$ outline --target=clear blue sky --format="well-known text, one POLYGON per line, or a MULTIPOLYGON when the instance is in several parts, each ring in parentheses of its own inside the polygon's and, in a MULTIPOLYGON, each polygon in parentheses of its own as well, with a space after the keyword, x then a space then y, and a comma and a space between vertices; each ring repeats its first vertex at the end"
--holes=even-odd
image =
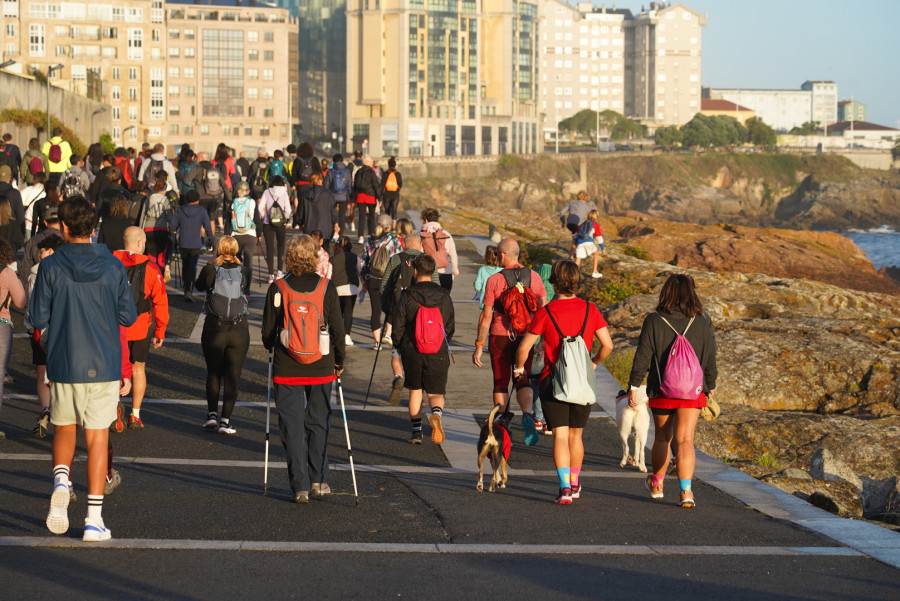
MULTIPOLYGON (((709 17, 703 32, 702 83, 706 87, 798 89, 805 80, 828 79, 837 82, 840 99, 853 98, 867 104, 867 120, 885 126, 900 128, 900 62, 898 56, 900 17, 900 0, 684 0, 682 4, 709 17)), ((649 0, 639 2, 618 2, 617 6, 638 13, 642 5, 649 8, 649 0)), ((608 7, 614 3, 605 0, 608 7)))

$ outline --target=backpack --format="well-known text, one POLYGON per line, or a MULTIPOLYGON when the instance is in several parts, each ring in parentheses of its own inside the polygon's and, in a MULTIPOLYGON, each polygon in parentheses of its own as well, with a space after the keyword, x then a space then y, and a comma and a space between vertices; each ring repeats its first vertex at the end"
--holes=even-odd
POLYGON ((283 176, 285 168, 284 163, 276 160, 269 164, 267 171, 266 180, 273 177, 279 176, 283 176))
POLYGON ((332 177, 330 189, 333 194, 346 194, 348 189, 347 180, 348 169, 340 170, 332 169, 332 177))
POLYGON ((309 179, 313 173, 312 157, 298 157, 295 162, 300 161, 300 168, 298 172, 294 174, 297 182, 309 182, 309 179))
POLYGON ((255 172, 251 166, 251 180, 250 182, 251 188, 260 189, 260 188, 265 189, 267 185, 268 167, 262 162, 257 161, 255 172))
POLYGON ((449 258, 446 249, 446 241, 450 238, 442 228, 436 231, 429 233, 425 231, 421 232, 421 238, 424 251, 436 260, 436 269, 441 269, 449 265, 449 258))
POLYGON ((435 354, 441 350, 444 340, 444 324, 442 315, 438 307, 425 307, 417 303, 419 307, 416 314, 415 325, 415 344, 419 353, 426 354, 435 354))
POLYGON ((556 400, 579 405, 589 405, 596 402, 596 395, 594 373, 590 353, 584 340, 585 330, 588 321, 590 309, 590 303, 586 301, 585 318, 578 334, 571 336, 565 336, 550 311, 549 305, 546 309, 548 317, 561 338, 561 345, 558 359, 552 369, 552 381, 553 395, 556 400))
POLYGON ((677 334, 675 340, 668 352, 668 359, 664 374, 660 374, 659 361, 655 361, 660 384, 660 392, 664 398, 691 400, 697 399, 703 390, 703 370, 695 351, 685 336, 695 318, 691 318, 684 332, 680 334, 661 314, 660 318, 677 334))
POLYGON ((136 198, 127 199, 129 203, 128 217, 133 224, 137 224, 144 204, 147 200, 142 196, 136 194, 136 198))
POLYGON ((236 323, 248 312, 248 302, 243 293, 242 286, 242 270, 238 268, 227 268, 215 266, 215 282, 212 292, 208 295, 206 306, 208 314, 214 315, 221 320, 226 320, 236 323))
POLYGON ((40 156, 33 156, 28 163, 29 173, 33 175, 44 171, 44 167, 43 162, 40 156))
POLYGON ((132 296, 135 304, 136 312, 139 315, 150 311, 152 304, 150 298, 145 296, 145 283, 148 261, 139 264, 126 267, 126 273, 132 296))
POLYGON ((150 187, 155 180, 156 174, 159 170, 164 168, 164 163, 161 161, 150 159, 149 164, 144 172, 143 183, 150 187))
POLYGON ((62 150, 61 145, 56 143, 52 143, 49 149, 48 157, 51 162, 56 163, 60 162, 62 158, 62 150))
POLYGON ((211 197, 220 196, 224 194, 221 175, 218 168, 214 167, 211 169, 204 169, 203 176, 203 184, 206 195, 211 197))
POLYGON ((280 226, 284 225, 285 219, 286 217, 283 210, 278 202, 275 200, 273 195, 273 200, 272 204, 268 209, 268 216, 269 224, 273 226, 280 226))
POLYGON ((321 277, 314 291, 307 293, 300 293, 292 289, 284 279, 277 279, 276 283, 282 298, 281 304, 284 309, 284 324, 279 336, 281 344, 292 358, 299 363, 308 364, 318 361, 330 352, 330 338, 324 320, 324 300, 328 279, 321 277))
POLYGON ((159 221, 163 218, 163 226, 167 225, 165 219, 171 210, 171 203, 165 193, 154 193, 145 201, 144 206, 143 215, 139 226, 143 229, 155 227, 159 225, 159 221))
POLYGON ((85 192, 81 178, 74 170, 70 169, 65 172, 60 183, 59 188, 64 199, 68 199, 79 196, 84 196, 85 192))
POLYGON ((239 234, 243 234, 254 228, 253 214, 255 203, 250 197, 240 197, 235 199, 232 205, 231 223, 234 233, 239 234))
POLYGON ((395 171, 390 171, 385 182, 384 191, 395 192, 399 190, 399 187, 395 171))
POLYGON ((389 246, 391 237, 387 235, 385 243, 377 248, 370 261, 368 267, 369 274, 377 278, 382 277, 389 261, 391 255, 388 246, 389 246))
POLYGON ((594 222, 590 220, 586 220, 580 224, 575 234, 576 240, 579 243, 593 240, 594 228, 594 222))
POLYGON ((178 182, 180 185, 182 195, 183 194, 191 190, 195 190, 195 184, 193 181, 189 182, 186 180, 193 167, 193 164, 186 161, 179 161, 178 164, 176 173, 178 182))
POLYGON ((398 267, 392 271, 390 279, 385 290, 391 290, 391 296, 382 297, 382 301, 386 313, 390 313, 392 307, 397 306, 403 291, 413 284, 414 280, 414 269, 412 265, 415 255, 408 254, 407 252, 402 252, 399 256, 400 263, 398 267))
POLYGON ((531 322, 533 314, 539 309, 538 300, 530 286, 531 282, 531 269, 524 268, 504 269, 500 272, 506 281, 508 287, 498 298, 495 305, 495 309, 509 318, 511 330, 517 334, 525 332, 531 322), (521 270, 525 271, 524 278, 519 279, 521 270))

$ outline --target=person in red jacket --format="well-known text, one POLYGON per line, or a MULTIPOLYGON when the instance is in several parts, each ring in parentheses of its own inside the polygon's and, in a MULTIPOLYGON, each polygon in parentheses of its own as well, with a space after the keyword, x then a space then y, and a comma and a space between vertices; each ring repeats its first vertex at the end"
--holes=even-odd
MULTIPOLYGON (((144 283, 142 296, 134 299, 137 312, 137 320, 127 330, 127 336, 130 361, 133 365, 132 384, 132 411, 127 420, 129 429, 140 429, 144 427, 140 415, 141 406, 146 390, 146 362, 150 347, 159 348, 163 343, 169 318, 167 293, 160 268, 144 253, 146 242, 146 233, 138 227, 130 227, 125 230, 124 241, 125 249, 112 253, 124 264, 131 283, 136 276, 142 278, 144 283), (151 319, 155 322, 154 331, 150 333, 151 319)), ((117 415, 116 431, 121 432, 124 428, 124 410, 120 404, 117 415)))

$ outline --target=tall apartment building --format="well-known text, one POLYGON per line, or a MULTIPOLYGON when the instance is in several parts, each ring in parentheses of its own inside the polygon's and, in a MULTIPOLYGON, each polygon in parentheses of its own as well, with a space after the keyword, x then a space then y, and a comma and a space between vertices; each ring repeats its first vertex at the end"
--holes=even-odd
POLYGON ((303 41, 303 51, 299 56, 299 89, 303 90, 300 100, 299 120, 303 127, 303 137, 344 136, 343 102, 346 97, 347 43, 347 19, 346 14, 347 0, 305 0, 299 7, 299 36, 303 41))
POLYGON ((212 149, 219 140, 238 147, 283 146, 289 142, 289 108, 288 89, 297 93, 297 21, 289 17, 288 10, 252 0, 117 0, 109 3, 57 2, 30 0, 3 0, 3 60, 17 60, 11 70, 29 74, 33 67, 46 74, 49 66, 61 64, 64 68, 51 76, 52 84, 110 104, 113 142, 130 147, 143 142, 167 144, 170 152, 184 142, 203 149, 212 149))
POLYGON ((838 113, 837 108, 838 91, 837 84, 831 81, 807 81, 802 84, 800 89, 791 90, 775 89, 739 89, 707 88, 703 90, 704 98, 724 99, 749 108, 756 112, 756 116, 777 131, 784 132, 810 121, 817 121, 823 126, 836 122, 838 113))
POLYGON ((491 154, 507 152, 533 153, 539 150, 538 67, 539 26, 537 0, 460 0, 360 0, 348 0, 346 123, 354 147, 364 147, 374 155, 425 156, 491 154))

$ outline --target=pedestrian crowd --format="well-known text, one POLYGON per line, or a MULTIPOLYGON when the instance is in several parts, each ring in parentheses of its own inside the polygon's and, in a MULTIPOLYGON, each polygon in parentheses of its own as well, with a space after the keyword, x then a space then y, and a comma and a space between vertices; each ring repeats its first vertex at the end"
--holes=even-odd
MULTIPOLYGON (((99 156, 95 146, 82 158, 56 132, 42 148, 34 138, 23 158, 6 135, 0 148, 0 352, 0 366, 5 377, 12 346, 11 305, 24 310, 40 407, 34 435, 43 439, 53 427, 53 484, 46 526, 57 535, 68 531, 68 505, 76 500, 70 477, 78 425, 84 430, 87 448, 88 508, 83 537, 88 542, 112 537, 101 516, 103 500, 122 480, 112 465, 113 451, 108 431, 141 430, 149 351, 163 346, 170 315, 166 285, 175 275, 186 302, 195 302, 194 291, 205 293, 201 344, 207 368, 205 429, 229 436, 238 432, 231 419, 251 338, 248 319, 253 258, 265 255, 268 286, 263 305, 261 336, 269 357, 269 375, 295 503, 330 494, 327 450, 333 386, 340 387, 356 304, 370 296, 372 349, 390 349, 392 378, 389 402, 398 406, 407 389, 411 444, 424 444, 424 403, 432 443, 444 442, 443 421, 456 320, 450 294, 460 269, 456 244, 434 208, 423 209, 420 229, 397 214, 402 179, 393 156, 383 172, 370 156, 317 158, 310 143, 269 153, 261 147, 253 163, 221 143, 213 156, 184 147, 172 162, 161 145, 99 156), (119 398, 131 394, 131 412, 127 415, 119 398), (214 258, 197 272, 200 257, 210 251, 214 258), (354 253, 353 234, 363 251, 354 253)), ((541 434, 553 435, 553 455, 559 482, 555 503, 568 504, 581 497, 582 435, 595 400, 592 370, 614 350, 606 322, 595 304, 578 298, 582 259, 593 256, 592 277, 599 279, 598 256, 605 251, 598 214, 583 192, 558 215, 572 235, 571 258, 531 269, 513 238, 487 248, 473 287, 480 309, 471 361, 477 368, 490 364, 499 424, 509 427, 513 395, 520 410, 525 445, 537 445, 541 434)), ((715 338, 690 277, 674 274, 664 284, 656 310, 645 319, 630 378, 629 403, 633 404, 644 377, 658 434, 653 449, 653 470, 644 483, 653 498, 662 497, 664 478, 675 447, 682 506, 692 507, 693 433, 700 411, 716 388, 715 338)))

